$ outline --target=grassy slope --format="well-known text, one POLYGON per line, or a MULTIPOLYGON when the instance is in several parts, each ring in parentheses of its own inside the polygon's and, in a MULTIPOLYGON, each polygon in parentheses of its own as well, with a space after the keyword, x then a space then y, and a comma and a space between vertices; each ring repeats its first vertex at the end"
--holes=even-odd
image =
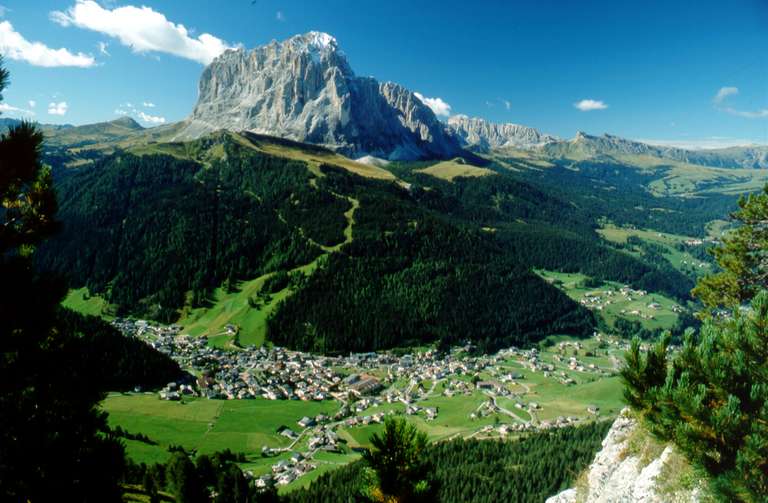
POLYGON ((89 295, 87 287, 82 288, 70 291, 62 302, 63 306, 86 315, 100 316, 106 319, 110 318, 106 311, 108 304, 102 297, 89 295))
MULTIPOLYGON (((257 309, 249 306, 248 299, 255 296, 260 290, 265 282, 274 273, 270 273, 249 281, 239 283, 236 292, 228 293, 220 288, 213 293, 210 306, 185 310, 178 322, 183 328, 183 332, 196 336, 206 335, 214 346, 225 347, 232 337, 224 335, 226 325, 231 324, 240 327, 240 344, 245 345, 261 345, 265 342, 267 318, 277 306, 279 302, 292 293, 289 287, 272 295, 270 302, 257 309)), ((311 263, 291 270, 310 274, 315 270, 322 256, 311 263)))
POLYGON ((416 170, 415 172, 427 174, 444 180, 451 181, 457 177, 478 177, 487 176, 495 174, 492 170, 482 168, 467 164, 462 160, 457 160, 453 160, 440 162, 423 169, 416 170))
POLYGON ((612 225, 608 225, 597 231, 604 239, 618 243, 626 243, 628 237, 635 236, 645 241, 657 244, 662 246, 668 251, 665 256, 672 266, 681 271, 685 265, 695 264, 696 268, 703 274, 707 274, 711 272, 711 265, 694 258, 691 254, 677 249, 676 245, 683 243, 687 240, 692 239, 691 237, 648 230, 638 229, 620 228, 612 225))
POLYGON ((667 173, 661 178, 650 183, 649 188, 651 192, 660 195, 689 195, 703 193, 713 193, 738 194, 761 189, 768 180, 768 174, 767 170, 719 168, 698 165, 648 156, 628 155, 616 156, 616 159, 641 169, 650 170, 661 168, 668 169, 667 173))
MULTIPOLYGON (((633 321, 638 320, 646 329, 671 328, 676 322, 679 316, 672 311, 672 307, 677 304, 673 299, 657 293, 650 293, 643 297, 635 298, 630 301, 625 299, 617 292, 611 298, 611 304, 606 305, 604 309, 599 312, 609 324, 613 325, 616 319, 622 317, 633 321), (631 311, 636 310, 648 315, 652 315, 655 319, 643 319, 637 315, 621 314, 621 310, 631 311), (652 302, 660 304, 661 308, 654 310, 647 307, 652 302)), ((564 273, 548 271, 538 271, 539 275, 548 280, 554 281, 556 285, 574 300, 579 301, 587 294, 600 294, 607 290, 617 291, 623 285, 613 282, 606 282, 597 288, 582 288, 578 284, 588 277, 584 275, 575 273, 564 273)))

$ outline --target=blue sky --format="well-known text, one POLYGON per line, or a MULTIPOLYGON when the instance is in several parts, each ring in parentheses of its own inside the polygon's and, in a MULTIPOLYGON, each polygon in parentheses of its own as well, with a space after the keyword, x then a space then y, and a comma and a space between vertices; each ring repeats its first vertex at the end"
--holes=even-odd
POLYGON ((4 116, 33 113, 40 122, 83 124, 116 118, 120 113, 132 115, 146 126, 184 119, 196 101, 197 80, 206 62, 225 47, 240 44, 249 48, 313 29, 333 34, 357 73, 397 82, 450 106, 450 112, 527 125, 567 138, 580 130, 595 134, 606 132, 632 138, 662 140, 693 145, 750 142, 768 143, 768 4, 766 0, 633 1, 562 0, 480 1, 256 0, 1 0, 0 46, 13 81, 4 94, 4 116))

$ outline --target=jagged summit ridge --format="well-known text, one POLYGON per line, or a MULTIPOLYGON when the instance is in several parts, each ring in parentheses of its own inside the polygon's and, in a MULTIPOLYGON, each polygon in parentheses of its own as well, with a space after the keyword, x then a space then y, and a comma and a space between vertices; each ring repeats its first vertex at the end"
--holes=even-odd
POLYGON ((508 123, 501 124, 493 123, 481 118, 471 118, 465 115, 456 115, 448 118, 448 125, 453 134, 457 136, 462 144, 483 151, 500 148, 511 147, 528 149, 544 145, 558 140, 557 137, 544 134, 533 128, 516 124, 508 123))
POLYGON ((322 32, 309 32, 280 42, 275 41, 252 50, 239 49, 227 51, 213 61, 204 71, 200 80, 198 101, 179 138, 195 138, 217 129, 246 130, 331 147, 353 157, 372 156, 387 159, 417 159, 455 156, 461 149, 456 140, 448 133, 432 111, 409 90, 395 83, 382 83, 373 78, 356 76, 334 37, 322 32))

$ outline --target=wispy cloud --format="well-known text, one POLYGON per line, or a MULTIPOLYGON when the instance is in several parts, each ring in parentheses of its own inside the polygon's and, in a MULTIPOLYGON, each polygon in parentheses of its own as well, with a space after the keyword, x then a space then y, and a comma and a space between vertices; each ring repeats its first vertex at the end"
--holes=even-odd
POLYGON ((14 29, 10 21, 1 21, 0 26, 0 51, 5 57, 15 60, 24 61, 34 66, 47 67, 81 67, 85 68, 94 66, 96 62, 92 56, 80 52, 74 53, 65 48, 53 49, 40 42, 31 42, 14 29))
POLYGON ((49 115, 53 115, 64 116, 68 111, 68 106, 67 102, 63 101, 58 103, 54 102, 49 103, 47 112, 49 115))
POLYGON ((0 113, 4 113, 12 115, 25 116, 34 116, 36 112, 24 109, 17 107, 4 103, 0 103, 0 113))
POLYGON ((36 106, 36 101, 34 100, 29 100, 28 102, 28 106, 31 108, 35 108, 36 106))
MULTIPOLYGON (((133 116, 146 123, 154 125, 158 125, 166 123, 166 118, 158 115, 151 115, 141 110, 138 110, 132 103, 126 103, 119 106, 114 112, 116 115, 129 116, 133 116)), ((144 102, 143 105, 146 108, 154 108, 156 104, 149 102, 144 102)))
POLYGON ((581 111, 585 112, 599 110, 603 110, 608 108, 607 104, 600 100, 588 99, 582 99, 574 104, 574 107, 581 111))
POLYGON ((281 22, 285 21, 285 16, 283 12, 279 10, 276 13, 276 20, 281 22))
POLYGON ((724 99, 731 95, 738 95, 739 89, 736 87, 728 86, 730 87, 721 87, 713 99, 713 101, 716 105, 722 103, 724 99))
POLYGON ((506 110, 510 110, 512 105, 510 101, 503 99, 500 100, 504 106, 506 110))
POLYGON ((97 42, 97 47, 99 51, 102 55, 109 56, 110 56, 110 54, 107 49, 108 47, 108 43, 102 41, 98 41, 100 42, 97 42))
POLYGON ((414 94, 417 98, 434 112, 438 116, 442 116, 446 117, 450 116, 451 112, 451 106, 439 97, 432 98, 426 97, 416 91, 414 94))
POLYGON ((742 110, 727 106, 723 103, 727 97, 739 95, 739 88, 731 86, 729 87, 722 87, 712 99, 716 109, 734 116, 751 119, 764 118, 768 118, 768 109, 748 110, 742 110))
POLYGON ((638 141, 652 145, 682 148, 690 150, 704 150, 725 148, 739 146, 746 146, 765 145, 765 142, 761 142, 756 140, 722 137, 710 137, 708 138, 685 139, 679 140, 640 139, 638 141))
POLYGON ((143 121, 147 123, 154 124, 163 124, 166 122, 166 118, 161 116, 154 116, 146 113, 142 111, 138 111, 137 114, 139 118, 143 121))
POLYGON ((109 9, 105 9, 93 0, 77 0, 75 5, 64 11, 54 11, 49 15, 53 21, 63 26, 74 26, 105 34, 119 40, 122 44, 131 48, 134 52, 141 53, 157 52, 170 54, 206 64, 231 47, 225 41, 205 32, 194 38, 184 25, 171 22, 163 14, 145 6, 138 7, 130 5, 109 9))

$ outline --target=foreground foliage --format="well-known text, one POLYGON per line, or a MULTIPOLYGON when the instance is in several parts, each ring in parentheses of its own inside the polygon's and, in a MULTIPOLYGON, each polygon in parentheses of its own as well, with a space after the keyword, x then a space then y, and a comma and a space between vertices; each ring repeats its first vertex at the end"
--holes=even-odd
MULTIPOLYGON (((480 440, 455 440, 428 445, 422 456, 434 466, 429 476, 432 491, 430 495, 417 501, 437 501, 445 503, 491 503, 506 501, 538 503, 561 490, 571 486, 580 472, 589 465, 610 425, 607 421, 583 426, 538 433, 512 441, 480 440)), ((365 501, 368 480, 364 463, 358 462, 321 476, 308 489, 301 489, 288 494, 285 498, 290 503, 311 503, 365 501)))
MULTIPOLYGON (((38 275, 31 261, 35 248, 57 230, 55 215, 57 207, 50 171, 42 166, 40 159, 43 136, 32 124, 22 123, 0 136, 0 276, 2 283, 0 290, 0 501, 120 501, 119 480, 124 459, 123 446, 108 434, 105 415, 97 409, 103 397, 101 390, 71 356, 75 347, 73 335, 57 319, 58 305, 67 290, 57 277, 38 275)), ((8 73, 0 67, 0 91, 7 85, 8 73)))
POLYGON ((425 455, 427 444, 427 435, 403 419, 386 418, 383 434, 374 434, 371 438, 372 449, 364 451, 363 460, 375 472, 376 484, 371 492, 373 499, 385 502, 421 501, 433 497, 433 489, 429 480, 432 469, 430 461, 425 455))
POLYGON ((768 292, 766 282, 765 254, 768 244, 768 189, 761 194, 740 199, 740 209, 733 216, 741 225, 726 237, 713 254, 724 271, 701 280, 695 291, 708 308, 723 306, 729 308, 728 314, 713 317, 711 312, 704 313, 705 322, 699 333, 690 330, 685 334, 682 349, 668 362, 669 335, 664 337, 646 353, 642 353, 639 341, 635 340, 626 356, 626 367, 621 371, 626 384, 625 397, 629 404, 640 413, 650 431, 662 439, 674 442, 693 464, 707 474, 714 492, 727 501, 763 501, 768 491, 768 334, 768 292), (743 306, 742 302, 750 299, 751 305, 743 306))
POLYGON ((715 308, 719 307, 732 308, 752 299, 762 290, 768 289, 768 218, 768 185, 761 193, 751 194, 739 199, 739 209, 731 215, 738 227, 723 237, 723 245, 713 249, 713 254, 722 271, 718 273, 702 279, 692 293, 708 308, 715 308))
POLYGON ((707 320, 699 334, 689 331, 679 354, 667 365, 668 338, 664 338, 645 355, 641 353, 639 341, 635 341, 627 355, 627 364, 622 374, 626 383, 625 397, 630 404, 640 412, 651 432, 665 440, 673 441, 688 458, 710 476, 712 489, 730 501, 761 501, 768 492, 768 368, 765 364, 768 359, 768 292, 762 292, 753 300, 751 314, 736 313, 734 319, 725 321, 707 320))

